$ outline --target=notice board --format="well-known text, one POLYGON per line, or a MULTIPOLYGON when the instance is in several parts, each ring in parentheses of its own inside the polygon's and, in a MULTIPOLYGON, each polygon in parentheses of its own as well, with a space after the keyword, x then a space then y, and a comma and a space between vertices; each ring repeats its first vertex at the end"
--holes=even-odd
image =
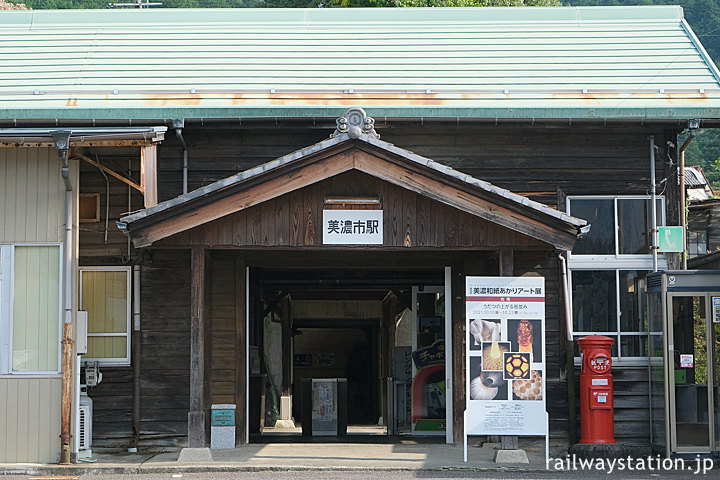
POLYGON ((547 435, 545 348, 545 296, 544 277, 466 277, 466 400, 465 435, 547 435))

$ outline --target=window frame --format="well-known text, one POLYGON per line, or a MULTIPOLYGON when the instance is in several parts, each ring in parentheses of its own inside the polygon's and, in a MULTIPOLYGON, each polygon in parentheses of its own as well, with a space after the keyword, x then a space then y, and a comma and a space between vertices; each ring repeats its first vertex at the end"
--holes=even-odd
POLYGON ((63 322, 63 294, 65 286, 63 282, 64 264, 64 245, 60 242, 19 242, 15 243, 0 243, 0 262, 5 264, 9 273, 9 278, 0 280, 0 338, 5 338, 0 343, 0 376, 55 376, 61 374, 63 322), (59 274, 58 279, 58 315, 57 322, 58 334, 57 339, 58 345, 57 370, 31 371, 17 371, 13 370, 14 311, 13 307, 15 268, 15 247, 58 247, 59 274))
MULTIPOLYGON (((614 363, 627 366, 632 365, 647 365, 650 356, 622 356, 622 337, 645 337, 649 340, 650 335, 662 336, 661 332, 654 333, 647 331, 623 331, 621 323, 622 321, 621 316, 622 310, 620 284, 620 272, 627 271, 643 271, 648 273, 652 273, 652 267, 643 269, 617 268, 612 269, 606 268, 574 268, 570 270, 570 274, 568 280, 571 305, 572 311, 573 279, 573 273, 577 271, 613 271, 615 275, 615 301, 616 305, 615 320, 616 331, 575 331, 573 328, 573 339, 591 335, 602 335, 617 338, 616 344, 617 355, 612 357, 614 363)), ((575 357, 575 364, 580 365, 580 357, 575 357)), ((647 316, 647 307, 645 304, 642 309, 647 316)), ((645 288, 643 295, 646 293, 646 286, 645 288)))
POLYGON ((708 246, 708 237, 709 239, 708 229, 704 229, 692 230, 688 229, 686 236, 686 242, 687 248, 688 258, 695 258, 695 257, 707 254, 709 249, 708 246), (694 235, 695 241, 700 234, 704 235, 704 242, 700 243, 696 241, 695 242, 691 242, 691 235, 694 235), (701 245, 703 246, 704 252, 702 253, 697 252, 697 247, 701 245), (691 245, 695 246, 694 252, 692 248, 691 250, 691 245))
POLYGON ((131 327, 132 313, 131 309, 132 303, 132 266, 115 266, 82 266, 78 267, 78 306, 79 310, 83 311, 83 301, 82 297, 83 289, 83 272, 89 271, 96 272, 116 272, 121 271, 126 273, 126 331, 124 334, 116 333, 90 333, 90 320, 88 317, 87 335, 88 339, 92 337, 126 337, 126 357, 114 357, 96 358, 85 355, 81 356, 81 363, 92 363, 96 362, 100 365, 105 366, 120 366, 125 367, 131 365, 131 336, 132 332, 131 327))
MULTIPOLYGON (((573 254, 568 250, 568 261, 575 259, 582 261, 586 261, 596 265, 599 262, 610 262, 622 260, 624 262, 638 260, 638 264, 647 259, 652 259, 652 251, 645 254, 620 254, 619 235, 618 200, 645 200, 650 201, 653 199, 648 195, 568 195, 566 198, 566 213, 571 216, 571 205, 573 200, 613 200, 614 236, 614 254, 573 254)), ((656 200, 662 201, 660 210, 661 216, 658 226, 664 226, 666 222, 666 200, 665 196, 657 195, 656 200)))
MULTIPOLYGON (((573 331, 573 339, 595 334, 609 336, 617 339, 616 344, 617 355, 612 357, 615 366, 648 366, 651 356, 642 356, 638 357, 622 355, 622 337, 645 337, 648 341, 652 333, 647 331, 629 332, 622 332, 621 325, 620 271, 642 271, 653 272, 653 256, 651 251, 646 254, 620 254, 619 235, 618 200, 641 200, 652 201, 652 197, 648 195, 567 195, 565 212, 571 215, 572 200, 613 200, 614 236, 614 254, 574 254, 567 250, 568 268, 568 286, 571 305, 573 305, 573 271, 614 271, 615 275, 616 331, 612 332, 601 331, 595 332, 583 331, 579 332, 573 331)), ((664 226, 666 222, 666 213, 667 205, 665 196, 659 194, 655 199, 661 201, 659 226, 664 226)), ((667 260, 664 254, 658 254, 658 270, 667 270, 667 260)), ((576 366, 581 364, 581 357, 574 357, 574 362, 576 366)))

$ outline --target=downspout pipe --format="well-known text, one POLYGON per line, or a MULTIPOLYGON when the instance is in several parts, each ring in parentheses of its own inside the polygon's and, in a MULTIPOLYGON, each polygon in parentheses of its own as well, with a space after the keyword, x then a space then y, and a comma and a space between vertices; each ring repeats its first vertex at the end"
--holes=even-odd
POLYGON ((141 425, 140 384, 141 345, 140 328, 141 330, 140 275, 140 265, 133 265, 133 323, 132 342, 133 364, 133 399, 132 414, 133 434, 128 451, 132 453, 137 451, 138 444, 140 440, 141 425))
POLYGON ((653 267, 653 272, 658 272, 658 251, 659 247, 657 242, 658 224, 657 226, 656 182, 655 151, 657 147, 656 147, 653 134, 649 137, 650 147, 650 160, 651 182, 651 244, 653 267))
POLYGON ((695 137, 699 128, 700 121, 696 119, 688 121, 689 136, 688 137, 680 148, 679 153, 679 176, 678 178, 680 190, 680 224, 684 227, 682 261, 682 270, 687 270, 687 244, 686 205, 685 178, 684 168, 685 170, 685 150, 695 137))
POLYGON ((576 434, 577 430, 577 414, 576 399, 574 361, 573 330, 573 320, 569 294, 568 281, 568 270, 566 258, 560 251, 557 255, 561 265, 561 281, 563 290, 564 308, 566 323, 566 338, 567 342, 566 353, 566 364, 568 407, 568 436, 569 444, 572 445, 577 442, 576 434))
POLYGON ((182 146, 183 150, 183 194, 186 194, 188 191, 188 151, 186 142, 182 135, 182 131, 184 127, 185 119, 173 119, 172 122, 173 127, 175 130, 176 135, 182 146))
POLYGON ((70 146, 71 131, 56 131, 52 134, 54 143, 61 161, 61 174, 65 187, 65 199, 64 266, 63 332, 62 345, 62 385, 61 408, 61 445, 60 464, 70 464, 70 452, 72 405, 73 363, 72 353, 73 343, 72 302, 72 260, 73 256, 72 239, 72 202, 73 190, 69 175, 68 151, 70 146))

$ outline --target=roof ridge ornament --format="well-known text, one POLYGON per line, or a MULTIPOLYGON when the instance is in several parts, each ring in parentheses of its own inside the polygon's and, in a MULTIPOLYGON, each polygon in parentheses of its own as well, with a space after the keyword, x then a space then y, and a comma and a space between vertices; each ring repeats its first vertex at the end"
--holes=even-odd
POLYGON ((330 135, 330 139, 346 133, 352 138, 359 138, 362 133, 373 137, 379 140, 380 136, 374 129, 375 120, 371 117, 367 116, 366 112, 360 107, 352 107, 347 110, 343 116, 336 119, 336 130, 330 135))

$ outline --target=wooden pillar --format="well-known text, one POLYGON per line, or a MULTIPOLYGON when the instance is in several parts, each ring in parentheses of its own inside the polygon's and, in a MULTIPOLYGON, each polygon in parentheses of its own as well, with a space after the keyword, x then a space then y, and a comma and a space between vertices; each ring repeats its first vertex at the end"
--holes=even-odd
POLYGON ((281 334, 282 362, 282 396, 287 397, 291 396, 291 380, 292 370, 291 345, 292 323, 290 304, 290 299, 287 294, 281 303, 281 320, 282 330, 281 334))
POLYGON ((144 206, 147 208, 157 205, 158 201, 157 180, 157 153, 156 144, 141 146, 140 171, 140 184, 144 198, 144 206))
POLYGON ((387 351, 386 355, 387 371, 387 377, 394 377, 394 359, 395 353, 396 331, 396 324, 395 319, 398 314, 397 297, 393 294, 389 302, 387 340, 387 351))
POLYGON ((244 260, 238 259, 235 263, 235 315, 236 319, 235 334, 236 353, 235 358, 235 393, 236 415, 236 445, 239 446, 248 443, 246 423, 247 413, 247 395, 248 383, 246 359, 247 355, 247 331, 246 327, 247 307, 246 293, 247 289, 246 278, 246 265, 244 260))
POLYGON ((465 318, 466 314, 465 295, 465 274, 463 262, 452 265, 451 277, 452 309, 452 370, 453 376, 452 380, 453 422, 453 445, 462 445, 464 434, 464 412, 466 407, 465 388, 465 318))
POLYGON ((205 359, 205 270, 206 260, 204 247, 193 247, 191 257, 191 307, 190 330, 190 408, 188 415, 188 440, 190 448, 204 448, 206 443, 205 398, 206 398, 205 359))
MULTIPOLYGON (((509 249, 504 249, 499 251, 499 275, 502 277, 512 276, 514 269, 514 257, 513 250, 509 249)), ((518 437, 505 435, 506 436, 501 436, 501 449, 506 450, 514 450, 518 449, 518 437)))

